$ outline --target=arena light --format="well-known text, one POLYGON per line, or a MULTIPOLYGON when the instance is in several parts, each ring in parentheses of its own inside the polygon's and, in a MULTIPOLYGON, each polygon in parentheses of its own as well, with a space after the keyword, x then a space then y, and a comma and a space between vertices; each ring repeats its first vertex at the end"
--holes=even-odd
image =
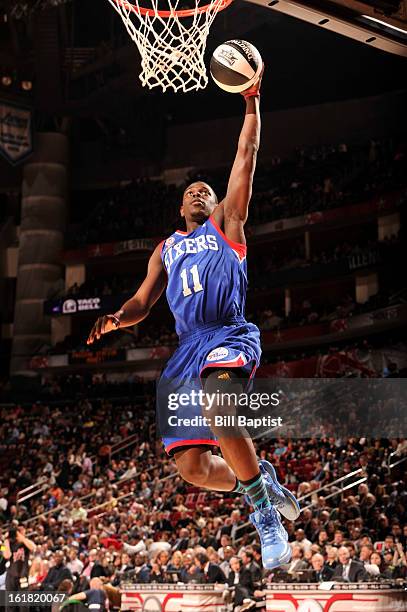
POLYGON ((361 15, 362 18, 375 22, 387 28, 394 30, 403 34, 407 35, 407 30, 402 29, 391 24, 385 22, 377 18, 366 15, 361 15))
POLYGON ((32 89, 32 81, 28 80, 23 80, 21 83, 21 88, 25 91, 31 91, 32 89))
POLYGON ((4 87, 8 87, 11 86, 12 82, 12 78, 8 75, 3 75, 1 79, 1 83, 4 87))

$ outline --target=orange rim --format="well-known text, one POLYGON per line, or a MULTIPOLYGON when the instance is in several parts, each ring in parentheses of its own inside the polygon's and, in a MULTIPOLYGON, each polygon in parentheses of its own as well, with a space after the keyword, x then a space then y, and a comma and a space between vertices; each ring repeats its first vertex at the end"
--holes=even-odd
POLYGON ((113 0, 119 5, 127 9, 144 16, 154 15, 158 15, 163 18, 180 17, 192 17, 197 14, 201 14, 208 11, 211 8, 217 8, 218 12, 223 10, 231 4, 233 0, 215 0, 215 2, 193 9, 173 10, 164 11, 149 9, 142 7, 136 6, 125 0, 113 0))

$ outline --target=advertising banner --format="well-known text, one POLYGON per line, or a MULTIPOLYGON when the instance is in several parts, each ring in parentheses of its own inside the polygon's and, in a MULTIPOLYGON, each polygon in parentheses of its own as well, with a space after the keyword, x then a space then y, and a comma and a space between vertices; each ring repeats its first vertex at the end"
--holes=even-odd
POLYGON ((33 149, 32 121, 31 110, 27 108, 18 107, 6 102, 0 102, 0 153, 10 164, 15 165, 24 160, 27 156, 31 154, 33 149))
POLYGON ((196 612, 200 610, 210 610, 213 612, 222 612, 224 608, 222 597, 224 588, 219 584, 217 588, 213 585, 164 585, 157 584, 148 586, 146 585, 124 585, 121 595, 121 610, 135 610, 141 612, 180 612, 196 612))
POLYGON ((313 585, 292 584, 288 585, 273 585, 272 589, 267 591, 266 600, 266 612, 391 612, 395 612, 405 610, 405 594, 400 590, 385 589, 387 585, 373 584, 360 584, 334 585, 327 583, 318 589, 313 585))
POLYGON ((44 314, 53 316, 64 315, 73 315, 93 312, 97 315, 106 312, 114 312, 119 309, 122 304, 131 294, 122 294, 117 296, 103 295, 99 297, 87 297, 83 298, 69 297, 53 300, 44 301, 44 314))
POLYGON ((89 259, 112 257, 113 256, 132 252, 153 251, 156 245, 159 241, 153 238, 140 238, 117 242, 91 244, 79 249, 64 251, 64 260, 68 262, 73 261, 83 261, 89 259))
POLYGON ((76 351, 72 351, 69 355, 69 364, 73 365, 82 364, 95 364, 107 362, 124 361, 125 359, 125 353, 124 349, 106 348, 95 351, 85 349, 76 351))
MULTIPOLYGON (((391 612, 405 611, 405 594, 402 588, 392 588, 386 584, 360 583, 355 584, 349 583, 345 585, 328 583, 319 586, 308 584, 273 584, 268 586, 264 592, 267 612, 391 612)), ((150 585, 124 584, 121 590, 121 611, 156 612, 192 612, 207 610, 214 612, 224 612, 226 608, 222 599, 223 585, 191 585, 155 584, 150 585)))

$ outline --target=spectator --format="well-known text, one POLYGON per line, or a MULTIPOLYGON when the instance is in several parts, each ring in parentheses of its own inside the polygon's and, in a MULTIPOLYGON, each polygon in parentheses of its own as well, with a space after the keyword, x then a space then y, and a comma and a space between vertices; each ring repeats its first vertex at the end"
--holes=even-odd
POLYGON ((32 562, 30 567, 29 574, 29 580, 28 578, 29 585, 34 586, 41 584, 47 574, 49 569, 48 566, 48 561, 39 557, 35 557, 32 562))
MULTIPOLYGON (((96 560, 91 570, 90 577, 93 578, 100 578, 103 582, 113 574, 113 569, 110 564, 112 559, 111 559, 110 555, 105 553, 104 551, 100 551, 96 560)), ((129 556, 128 558, 129 562, 130 560, 129 556)))
POLYGON ((366 544, 361 547, 359 555, 359 559, 362 564, 366 567, 366 565, 370 564, 370 558, 373 551, 373 546, 369 544, 366 544))
MULTIPOLYGON (((130 542, 123 542, 123 550, 130 555, 134 555, 140 552, 146 552, 146 545, 139 532, 133 530, 130 534, 130 542)), ((122 537, 126 534, 123 534, 122 536, 122 537)))
POLYGON ((218 548, 218 544, 216 540, 213 536, 211 536, 207 527, 203 527, 201 532, 201 536, 199 540, 199 545, 205 547, 203 548, 207 548, 210 546, 215 547, 213 548, 218 548))
POLYGON ((4 556, 4 553, 5 545, 3 545, 1 538, 0 540, 0 591, 4 590, 5 588, 6 575, 7 567, 7 561, 4 556))
POLYGON ((88 561, 81 574, 81 576, 83 576, 89 579, 91 578, 91 573, 93 566, 94 566, 97 559, 97 554, 98 554, 96 549, 92 548, 89 552, 88 557, 88 561))
POLYGON ((234 588, 233 602, 234 606, 240 606, 244 603, 250 603, 244 600, 249 600, 253 597, 254 589, 253 577, 251 571, 244 566, 241 559, 235 556, 231 558, 230 563, 231 570, 227 582, 229 586, 234 588))
POLYGON ((156 557, 151 564, 151 569, 149 577, 149 582, 154 583, 154 582, 159 583, 166 583, 166 575, 165 570, 163 566, 159 561, 159 553, 156 557))
POLYGON ((326 553, 326 549, 328 545, 328 534, 326 530, 321 528, 318 534, 317 542, 320 548, 322 553, 324 554, 326 553))
POLYGON ((73 523, 84 520, 87 518, 87 511, 83 508, 79 499, 78 499, 73 502, 73 507, 70 513, 70 519, 73 523))
POLYGON ((338 548, 338 549, 343 546, 344 542, 344 535, 342 530, 339 529, 335 531, 334 536, 332 543, 332 545, 338 548))
POLYGON ((310 577, 310 582, 323 582, 331 580, 334 573, 334 571, 332 568, 325 564, 323 555, 319 553, 315 553, 311 559, 311 563, 313 571, 310 577))
MULTIPOLYGON (((224 574, 225 574, 226 578, 228 578, 231 570, 230 566, 230 562, 231 558, 235 555, 235 551, 233 547, 228 545, 223 548, 223 562, 221 559, 220 567, 224 574)), ((218 550, 218 554, 220 558, 219 552, 218 550)))
POLYGON ((241 552, 241 557, 243 564, 243 568, 249 571, 252 579, 253 584, 261 582, 262 576, 262 569, 258 563, 254 559, 254 554, 252 550, 246 548, 241 552))
POLYGON ((306 538, 304 529, 297 529, 295 533, 295 538, 297 543, 302 549, 305 554, 306 550, 310 549, 311 545, 311 541, 306 538))
POLYGON ((287 568, 287 573, 293 575, 300 571, 304 570, 308 568, 308 563, 304 559, 304 552, 302 547, 299 544, 293 543, 291 544, 292 554, 291 560, 287 568))
POLYGON ((53 563, 52 567, 50 568, 41 585, 42 590, 54 591, 58 590, 60 585, 63 580, 72 580, 72 575, 70 571, 65 564, 65 556, 62 550, 57 550, 54 554, 52 559, 53 563))
POLYGON ((193 554, 189 552, 185 552, 183 556, 183 567, 181 571, 181 581, 185 583, 193 581, 195 572, 198 572, 198 569, 194 562, 193 554))
POLYGON ((173 547, 174 552, 175 551, 180 551, 184 552, 190 545, 189 534, 189 530, 185 528, 181 528, 179 531, 179 536, 176 541, 173 547))
POLYGON ((332 579, 341 582, 360 582, 366 579, 366 573, 362 564, 356 561, 351 560, 349 550, 344 546, 339 548, 338 554, 339 562, 332 575, 332 579))
POLYGON ((167 574, 171 576, 172 582, 179 582, 181 574, 183 567, 183 556, 181 551, 177 550, 172 555, 171 560, 167 567, 167 574))
POLYGON ((374 579, 380 576, 384 566, 383 559, 380 553, 373 551, 370 556, 369 563, 364 565, 365 570, 370 577, 374 579))
POLYGON ((231 547, 232 543, 230 536, 224 533, 223 533, 220 538, 220 548, 218 549, 218 553, 221 559, 224 558, 224 551, 226 547, 231 547))
POLYGON ((219 583, 223 584, 227 582, 225 576, 223 572, 217 564, 210 563, 209 559, 207 555, 203 553, 198 553, 195 558, 195 563, 205 583, 219 583))
POLYGON ((5 519, 7 515, 8 501, 6 497, 4 496, 7 494, 7 490, 1 489, 0 492, 0 519, 5 520, 5 519))
POLYGON ((91 579, 89 585, 91 587, 87 590, 76 593, 70 598, 64 602, 64 606, 68 605, 71 601, 83 601, 87 604, 89 608, 96 607, 100 612, 104 612, 106 609, 106 603, 107 597, 103 587, 103 583, 100 579, 95 577, 91 579))
POLYGON ((70 571, 72 575, 76 574, 80 575, 81 574, 84 567, 84 565, 82 561, 78 558, 78 553, 77 549, 74 547, 69 550, 68 556, 69 560, 67 564, 67 567, 69 571, 70 571))
POLYGON ((137 582, 144 583, 148 583, 150 580, 150 573, 152 568, 148 561, 147 553, 144 551, 137 553, 135 560, 135 575, 137 582))
POLYGON ((29 563, 30 552, 34 552, 36 547, 34 542, 26 537, 26 531, 23 526, 11 527, 5 540, 3 556, 6 561, 10 561, 7 570, 5 584, 6 590, 13 591, 18 591, 28 587, 29 563))
POLYGON ((153 527, 155 531, 161 532, 164 531, 170 531, 172 530, 172 526, 170 522, 167 517, 167 513, 163 512, 159 512, 157 516, 157 521, 155 522, 153 527))
POLYGON ((358 560, 356 556, 356 547, 354 543, 350 541, 345 541, 344 544, 348 550, 350 555, 351 560, 355 559, 358 560))

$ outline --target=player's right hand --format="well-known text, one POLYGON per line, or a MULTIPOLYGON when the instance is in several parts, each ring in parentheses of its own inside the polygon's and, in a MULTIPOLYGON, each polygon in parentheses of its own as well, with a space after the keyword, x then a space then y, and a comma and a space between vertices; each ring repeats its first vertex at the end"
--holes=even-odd
POLYGON ((263 63, 262 69, 258 79, 252 86, 240 93, 246 99, 249 97, 256 95, 260 93, 261 84, 263 75, 264 74, 265 64, 263 63))
POLYGON ((118 328, 118 319, 113 315, 104 315, 106 316, 99 317, 93 327, 88 337, 87 342, 88 345, 93 343, 96 340, 98 340, 105 334, 115 330, 118 328))

